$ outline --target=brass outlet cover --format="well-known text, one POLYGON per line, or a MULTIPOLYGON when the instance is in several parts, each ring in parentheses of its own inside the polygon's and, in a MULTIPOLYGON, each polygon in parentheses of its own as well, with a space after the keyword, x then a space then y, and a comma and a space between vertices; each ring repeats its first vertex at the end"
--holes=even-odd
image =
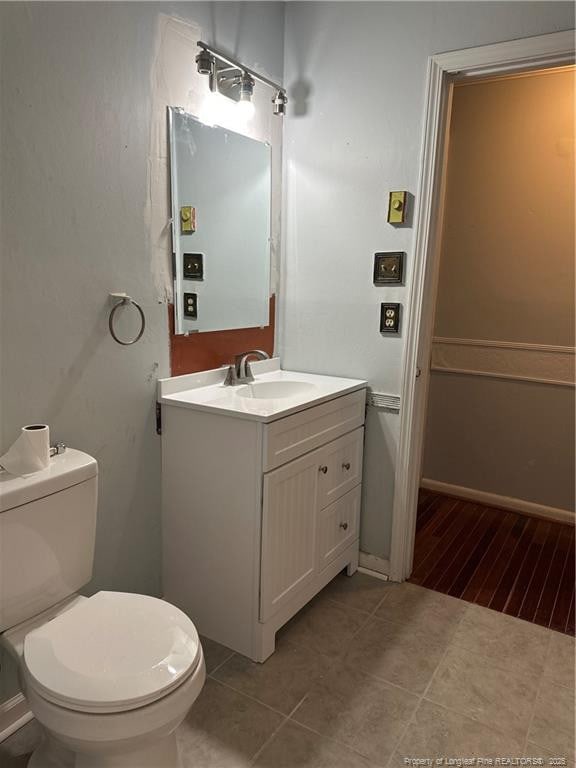
POLYGON ((196 232, 196 209, 192 206, 182 206, 180 209, 180 218, 181 234, 190 234, 196 232))
POLYGON ((407 191, 391 191, 389 197, 388 222, 392 224, 401 224, 405 223, 406 217, 406 213, 407 191))

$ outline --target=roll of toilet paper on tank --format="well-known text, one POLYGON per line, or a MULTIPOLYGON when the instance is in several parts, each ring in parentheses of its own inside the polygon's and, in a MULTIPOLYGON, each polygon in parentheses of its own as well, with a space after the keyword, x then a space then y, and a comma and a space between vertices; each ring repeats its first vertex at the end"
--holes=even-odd
POLYGON ((50 457, 50 448, 49 427, 45 425, 28 425, 21 428, 21 434, 4 455, 0 457, 0 466, 10 473, 16 475, 26 475, 46 469, 49 465, 50 457))

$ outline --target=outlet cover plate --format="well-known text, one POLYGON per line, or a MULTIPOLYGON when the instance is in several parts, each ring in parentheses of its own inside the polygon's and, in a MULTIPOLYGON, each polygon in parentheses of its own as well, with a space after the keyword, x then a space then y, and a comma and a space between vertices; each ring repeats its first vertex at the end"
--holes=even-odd
POLYGON ((197 293, 184 293, 183 298, 184 316, 189 319, 197 319, 198 314, 198 308, 197 293))
POLYGON ((381 303, 380 326, 380 332, 390 334, 399 334, 400 330, 401 303, 381 303))

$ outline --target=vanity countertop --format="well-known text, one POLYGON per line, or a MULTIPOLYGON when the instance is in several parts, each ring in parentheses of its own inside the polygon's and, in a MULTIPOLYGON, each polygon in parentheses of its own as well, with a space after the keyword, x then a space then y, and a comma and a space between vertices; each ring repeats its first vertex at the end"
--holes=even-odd
POLYGON ((251 384, 235 386, 223 386, 227 369, 223 368, 158 380, 158 401, 163 404, 220 414, 267 423, 332 399, 367 387, 367 382, 363 380, 281 370, 279 358, 250 363, 255 380, 251 384))

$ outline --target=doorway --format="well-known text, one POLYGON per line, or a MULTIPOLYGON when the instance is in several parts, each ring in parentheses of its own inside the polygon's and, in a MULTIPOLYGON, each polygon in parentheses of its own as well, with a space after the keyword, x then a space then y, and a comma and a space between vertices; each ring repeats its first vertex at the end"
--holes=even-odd
MULTIPOLYGON (((406 579, 412 574, 416 528, 416 515, 422 467, 428 393, 433 383, 429 363, 433 350, 433 322, 440 267, 440 252, 449 152, 448 131, 453 102, 459 81, 477 82, 500 79, 504 75, 520 75, 537 70, 548 70, 573 64, 574 45, 571 33, 549 35, 447 54, 430 59, 427 103, 418 204, 415 220, 415 265, 411 288, 405 361, 403 376, 399 459, 396 477, 391 559, 391 578, 398 581, 406 579)), ((454 354, 463 352, 455 344, 453 349, 448 343, 443 345, 442 360, 454 360, 454 354)), ((459 331, 444 339, 465 337, 459 331)), ((432 491, 438 494, 438 489, 427 490, 429 500, 432 491)), ((480 88, 480 84, 461 87, 480 88)))
POLYGON ((567 67, 454 82, 449 132, 444 218, 441 237, 422 469, 412 582, 562 631, 574 630, 573 606, 574 562, 574 411, 574 67, 567 67))

